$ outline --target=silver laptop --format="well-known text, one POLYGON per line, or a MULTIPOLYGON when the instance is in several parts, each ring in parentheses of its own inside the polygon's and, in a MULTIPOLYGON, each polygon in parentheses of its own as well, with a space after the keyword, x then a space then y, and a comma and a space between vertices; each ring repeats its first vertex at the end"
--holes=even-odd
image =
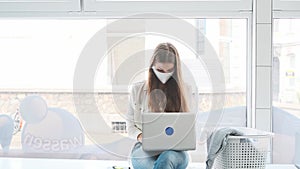
POLYGON ((158 113, 148 112, 142 114, 142 118, 143 138, 142 143, 144 151, 152 151, 175 150, 196 150, 196 139, 195 126, 196 114, 194 113, 183 112, 175 113, 158 113))

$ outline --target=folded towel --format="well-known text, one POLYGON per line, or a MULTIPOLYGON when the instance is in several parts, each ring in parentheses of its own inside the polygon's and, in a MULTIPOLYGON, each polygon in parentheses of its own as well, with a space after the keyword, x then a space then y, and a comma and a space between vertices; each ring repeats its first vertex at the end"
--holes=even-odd
POLYGON ((206 164, 206 169, 212 169, 214 161, 218 154, 223 151, 227 143, 227 138, 229 135, 238 136, 242 136, 243 134, 242 132, 234 128, 222 128, 212 133, 212 134, 208 140, 207 142, 208 148, 208 150, 207 148, 208 154, 206 164))

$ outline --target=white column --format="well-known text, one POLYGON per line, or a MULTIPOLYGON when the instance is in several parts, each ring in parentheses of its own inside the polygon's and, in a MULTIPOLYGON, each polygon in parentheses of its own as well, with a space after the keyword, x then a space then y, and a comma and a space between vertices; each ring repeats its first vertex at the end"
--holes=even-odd
POLYGON ((271 121, 272 103, 272 76, 271 72, 272 68, 272 0, 256 0, 255 5, 256 9, 254 13, 254 18, 255 16, 254 22, 256 30, 255 35, 256 42, 255 45, 255 54, 256 58, 255 67, 256 73, 255 96, 255 128, 267 131, 271 131, 271 125, 272 119, 271 121))

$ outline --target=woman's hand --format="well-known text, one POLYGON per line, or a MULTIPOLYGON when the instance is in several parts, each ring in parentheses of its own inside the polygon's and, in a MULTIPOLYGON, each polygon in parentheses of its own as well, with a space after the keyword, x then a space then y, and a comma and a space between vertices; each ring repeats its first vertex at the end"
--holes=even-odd
POLYGON ((137 137, 137 141, 142 142, 142 133, 140 133, 137 137))

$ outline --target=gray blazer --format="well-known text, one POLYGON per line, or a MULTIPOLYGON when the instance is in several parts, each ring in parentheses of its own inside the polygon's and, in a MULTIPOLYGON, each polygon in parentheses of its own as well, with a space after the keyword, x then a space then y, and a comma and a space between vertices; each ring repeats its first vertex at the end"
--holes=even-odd
MULTIPOLYGON (((127 116, 127 128, 129 137, 130 137, 136 140, 138 135, 143 132, 142 131, 142 114, 143 112, 147 112, 149 111, 148 106, 147 85, 145 81, 141 82, 135 83, 131 86, 130 94, 128 111, 127 116)), ((198 93, 196 92, 191 92, 193 91, 191 87, 190 86, 186 89, 187 95, 187 102, 189 105, 191 112, 195 112, 196 113, 198 109, 197 102, 198 104, 197 96, 199 95, 192 93, 198 93)))

